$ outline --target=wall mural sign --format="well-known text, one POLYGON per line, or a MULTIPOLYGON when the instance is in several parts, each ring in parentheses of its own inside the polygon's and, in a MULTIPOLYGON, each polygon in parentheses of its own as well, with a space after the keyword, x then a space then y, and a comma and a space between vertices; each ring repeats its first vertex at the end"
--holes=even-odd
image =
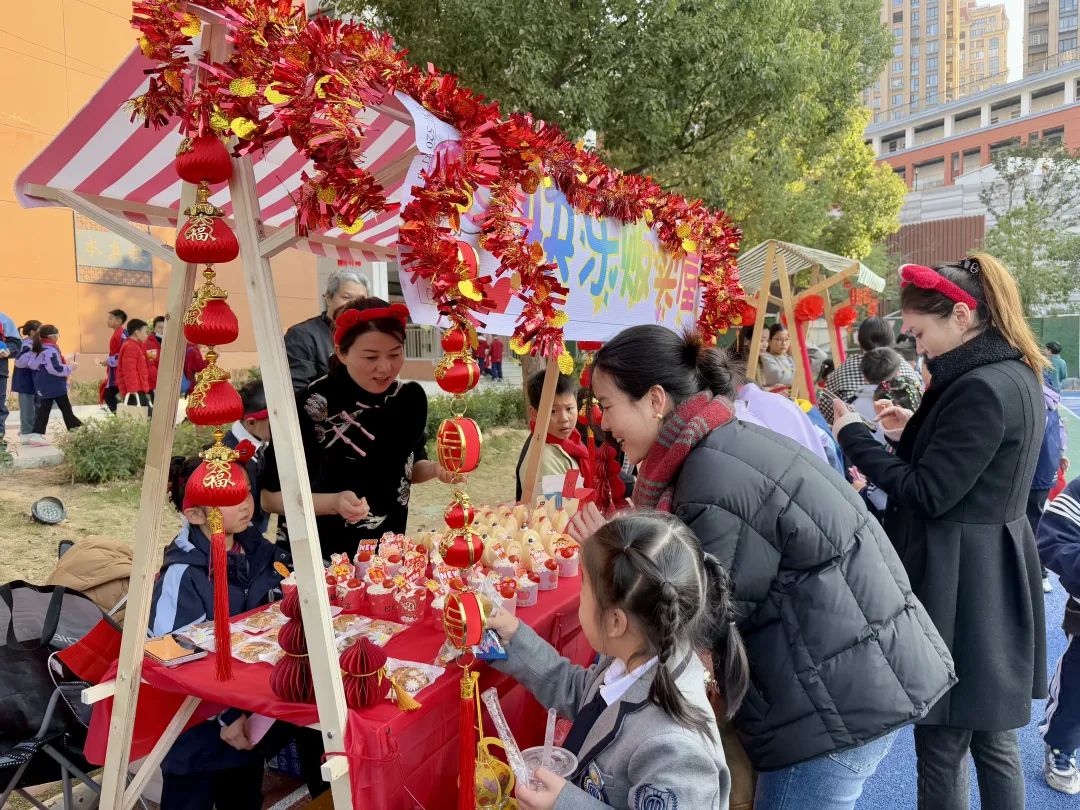
POLYGON ((152 259, 150 253, 123 238, 112 233, 79 214, 74 214, 74 227, 77 281, 87 283, 142 287, 152 287, 152 259))

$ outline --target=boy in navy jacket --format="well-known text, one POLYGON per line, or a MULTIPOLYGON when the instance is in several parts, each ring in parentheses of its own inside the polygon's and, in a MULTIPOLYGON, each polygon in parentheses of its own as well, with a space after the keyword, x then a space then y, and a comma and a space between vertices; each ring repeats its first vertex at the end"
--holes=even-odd
POLYGON ((1065 652, 1059 661, 1050 685, 1045 717, 1040 727, 1046 745, 1044 776, 1050 788, 1069 794, 1080 793, 1080 772, 1077 768, 1075 754, 1080 745, 1080 616, 1080 478, 1070 482, 1058 497, 1048 503, 1040 521, 1037 536, 1038 551, 1043 565, 1058 574, 1068 595, 1062 627, 1069 641, 1065 652))
MULTIPOLYGON (((292 739, 297 739, 302 769, 313 797, 325 789, 319 774, 321 747, 318 733, 277 722, 254 746, 248 738, 248 713, 229 708, 213 719, 197 724, 180 735, 163 761, 162 810, 211 810, 215 807, 242 810, 261 810, 264 760, 280 751, 292 739)), ((155 586, 149 624, 152 635, 163 635, 214 618, 213 585, 209 576, 210 540, 204 530, 207 515, 202 507, 183 508, 187 481, 200 460, 177 457, 170 466, 170 498, 186 520, 183 529, 165 551, 164 563, 155 586)), ((281 578, 273 567, 282 555, 250 525, 254 502, 250 496, 241 505, 220 508, 225 525, 230 616, 261 606, 276 597, 281 578)))

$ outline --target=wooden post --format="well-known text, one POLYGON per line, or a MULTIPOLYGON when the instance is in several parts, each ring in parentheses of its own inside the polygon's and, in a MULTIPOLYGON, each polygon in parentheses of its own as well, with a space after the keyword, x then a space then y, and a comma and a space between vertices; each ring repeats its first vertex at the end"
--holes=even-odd
MULTIPOLYGON (((838 368, 842 360, 842 349, 837 331, 834 325, 834 308, 832 304, 830 295, 831 285, 822 292, 824 303, 824 316, 826 321, 834 363, 838 368)), ((819 264, 812 267, 812 281, 815 285, 821 282, 821 272, 819 264)))
POLYGON ((556 358, 550 358, 547 362, 542 393, 537 412, 536 422, 532 433, 524 467, 525 475, 523 480, 522 499, 523 503, 532 503, 538 481, 543 448, 546 440, 560 372, 556 358))
MULTIPOLYGON (((792 293, 791 284, 786 265, 786 261, 784 255, 777 255, 776 261, 781 298, 784 303, 784 309, 789 331, 797 334, 794 310, 794 302, 792 293)), ((805 396, 809 393, 801 391, 805 384, 805 372, 801 352, 792 352, 794 367, 793 378, 790 393, 792 399, 799 398, 801 394, 805 396)))
POLYGON ((759 348, 761 338, 764 328, 764 319, 769 305, 771 285, 776 261, 776 245, 775 240, 770 240, 764 262, 762 280, 757 295, 756 308, 757 312, 753 330, 746 371, 747 376, 752 382, 758 378, 759 348))
POLYGON ((323 767, 324 776, 329 774, 335 807, 346 810, 352 806, 347 760, 334 752, 344 753, 347 710, 332 627, 311 489, 270 264, 260 252, 260 213, 255 178, 249 157, 233 158, 233 176, 229 184, 235 225, 266 396, 295 569, 324 746, 329 757, 323 767))

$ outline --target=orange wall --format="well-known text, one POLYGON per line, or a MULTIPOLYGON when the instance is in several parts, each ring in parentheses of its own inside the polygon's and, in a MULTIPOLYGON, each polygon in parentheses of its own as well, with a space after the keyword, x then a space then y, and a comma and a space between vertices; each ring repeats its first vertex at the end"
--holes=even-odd
MULTIPOLYGON (((135 35, 130 26, 131 0, 35 0, 19 4, 18 13, 0 14, 0 84, 5 102, 0 105, 0 309, 18 323, 33 318, 59 326, 62 346, 66 353, 79 352, 81 365, 76 378, 91 379, 102 375, 94 360, 106 355, 108 335, 104 322, 107 310, 119 307, 131 316, 149 321, 165 310, 170 267, 154 259, 152 288, 81 283, 76 280, 73 214, 62 208, 21 209, 14 196, 14 178, 37 155, 87 101, 135 44, 135 35)), ((272 259, 281 319, 286 326, 317 313, 315 256, 289 249, 272 259)), ((253 365, 255 346, 250 327, 250 314, 238 264, 219 267, 219 283, 231 291, 230 301, 240 320, 241 336, 222 356, 223 365, 238 367, 253 365)), ((155 229, 158 238, 171 244, 172 232, 155 229)))

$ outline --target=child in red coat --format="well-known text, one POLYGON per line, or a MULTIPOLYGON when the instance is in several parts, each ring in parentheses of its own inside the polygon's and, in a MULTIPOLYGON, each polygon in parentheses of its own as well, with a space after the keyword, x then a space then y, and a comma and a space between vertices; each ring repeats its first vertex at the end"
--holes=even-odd
POLYGON ((128 337, 121 346, 118 359, 116 379, 122 401, 127 405, 139 405, 149 408, 151 404, 149 393, 151 391, 145 342, 148 336, 149 328, 145 321, 134 319, 128 322, 128 337))

